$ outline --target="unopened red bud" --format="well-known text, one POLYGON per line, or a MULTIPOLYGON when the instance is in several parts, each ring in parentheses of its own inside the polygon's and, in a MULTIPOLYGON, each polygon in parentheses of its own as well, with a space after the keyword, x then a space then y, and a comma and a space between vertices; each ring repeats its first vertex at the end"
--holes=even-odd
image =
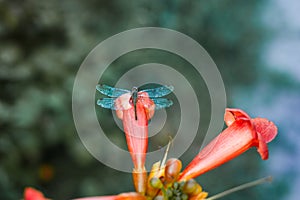
POLYGON ((165 181, 168 183, 172 183, 176 181, 178 177, 182 167, 182 165, 181 161, 175 158, 171 158, 166 162, 165 175, 165 181))

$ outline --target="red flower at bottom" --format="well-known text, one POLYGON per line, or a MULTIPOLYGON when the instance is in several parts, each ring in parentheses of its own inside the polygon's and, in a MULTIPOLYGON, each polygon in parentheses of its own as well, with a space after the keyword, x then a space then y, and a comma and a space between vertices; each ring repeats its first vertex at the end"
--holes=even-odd
POLYGON ((140 194, 134 192, 130 192, 128 193, 122 193, 118 195, 105 196, 93 197, 88 197, 76 199, 72 199, 75 200, 146 200, 146 197, 140 194))
POLYGON ((24 194, 24 200, 47 200, 41 192, 33 188, 29 187, 27 187, 26 189, 25 187, 24 194))

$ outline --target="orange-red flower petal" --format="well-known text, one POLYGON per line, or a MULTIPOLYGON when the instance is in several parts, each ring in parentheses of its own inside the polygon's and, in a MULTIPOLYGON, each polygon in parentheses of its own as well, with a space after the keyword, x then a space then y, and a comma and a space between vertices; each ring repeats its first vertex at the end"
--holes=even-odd
POLYGON ((256 132, 260 134, 263 138, 266 143, 268 143, 274 139, 276 137, 277 133, 277 127, 270 121, 266 119, 262 118, 255 118, 251 120, 256 130, 256 132))
POLYGON ((236 157, 241 154, 247 150, 251 147, 256 146, 260 155, 262 159, 268 159, 268 153, 267 142, 269 142, 275 138, 277 134, 277 127, 271 122, 265 119, 259 118, 252 119, 243 111, 239 109, 226 109, 224 120, 228 127, 207 145, 194 159, 185 169, 180 176, 178 180, 187 180, 193 178, 202 174, 236 157))
POLYGON ((137 193, 131 192, 127 193, 123 193, 118 195, 105 196, 91 197, 90 197, 75 199, 72 200, 146 200, 146 197, 137 193))
POLYGON ((35 189, 30 187, 26 187, 24 191, 24 200, 47 200, 41 192, 35 189))

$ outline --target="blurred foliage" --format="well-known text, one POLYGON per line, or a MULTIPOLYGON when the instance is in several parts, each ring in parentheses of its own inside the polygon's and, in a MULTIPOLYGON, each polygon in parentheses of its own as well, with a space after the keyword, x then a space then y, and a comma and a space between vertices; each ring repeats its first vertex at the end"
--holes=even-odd
MULTIPOLYGON (((223 1, 195 1, 189 0, 139 1, 95 0, 85 1, 75 0, 53 1, 37 0, 0 0, 0 81, 1 85, 0 102, 0 199, 20 199, 24 186, 33 186, 43 191, 48 196, 55 199, 65 199, 90 195, 113 194, 133 190, 130 174, 118 172, 103 165, 97 161, 87 152, 77 136, 72 117, 71 108, 72 84, 77 71, 81 63, 90 50, 103 40, 112 35, 131 28, 149 26, 165 27, 177 30, 194 38, 207 50, 221 71, 228 92, 229 104, 231 104, 230 94, 233 85, 247 85, 255 83, 258 72, 262 65, 260 55, 268 32, 259 20, 266 2, 256 0, 250 1, 227 0, 223 1)), ((252 180, 260 176, 260 159, 254 150, 239 158, 199 178, 205 190, 213 194, 232 186, 252 180)), ((171 65, 178 65, 180 70, 186 70, 175 59, 149 53, 139 55, 138 60, 129 57, 128 66, 154 61, 171 65)), ((252 188, 244 192, 237 193, 228 199, 268 199, 268 195, 261 189, 252 188)), ((114 63, 114 71, 108 74, 107 83, 114 83, 120 75, 117 66, 126 63, 121 61, 114 63)), ((183 159, 185 164, 195 155, 200 146, 195 142, 183 159)), ((116 142, 125 138, 116 136, 116 129, 112 134, 116 142)), ((272 191, 279 200, 281 192, 272 191)), ((197 84, 199 77, 195 77, 191 82, 197 84)), ((202 125, 203 132, 207 125, 202 125)), ((185 73, 193 74, 190 70, 185 73)))

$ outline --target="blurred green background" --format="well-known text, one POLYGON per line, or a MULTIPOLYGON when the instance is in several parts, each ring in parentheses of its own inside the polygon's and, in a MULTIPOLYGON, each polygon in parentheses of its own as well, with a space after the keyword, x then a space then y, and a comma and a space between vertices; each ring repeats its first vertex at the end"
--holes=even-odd
MULTIPOLYGON (((71 101, 73 82, 81 63, 87 55, 98 43, 115 34, 131 28, 151 26, 170 28, 181 32, 193 38, 203 46, 215 61, 222 75, 227 93, 228 107, 236 107, 244 109, 252 116, 267 117, 279 126, 279 135, 270 145, 270 160, 262 161, 254 149, 234 160, 198 178, 204 189, 212 195, 234 186, 271 174, 274 178, 273 183, 262 185, 230 195, 223 199, 296 199, 300 182, 299 169, 300 165, 299 129, 300 78, 299 58, 300 52, 300 25, 296 11, 300 6, 296 0, 285 3, 281 1, 240 1, 236 0, 212 1, 173 0, 149 1, 92 0, 88 1, 70 0, 54 0, 50 1, 40 0, 0 0, 0 172, 0 199, 8 200, 21 199, 24 186, 32 186, 43 191, 47 196, 56 199, 68 199, 82 196, 115 194, 133 190, 131 175, 113 170, 103 165, 89 154, 82 144, 76 132, 72 116, 71 101)), ((151 62, 158 62, 170 65, 180 65, 172 55, 166 55, 162 52, 141 51, 140 53, 114 63, 115 71, 108 72, 105 81, 109 84, 115 83, 120 75, 118 68, 123 65, 140 64, 151 62)), ((199 149, 199 143, 195 142, 182 158, 185 166, 195 154, 195 149, 199 149)), ((117 143, 125 141, 119 129, 113 127, 111 139, 117 143)), ((201 116, 205 110, 205 104, 210 101, 203 99, 201 116)), ((111 115, 103 119, 111 123, 111 115)), ((195 85, 199 76, 190 81, 195 85)), ((202 132, 207 126, 203 121, 202 132)), ((205 90, 205 86, 199 86, 199 90, 205 90)), ((184 64, 180 69, 184 71, 184 64)))

